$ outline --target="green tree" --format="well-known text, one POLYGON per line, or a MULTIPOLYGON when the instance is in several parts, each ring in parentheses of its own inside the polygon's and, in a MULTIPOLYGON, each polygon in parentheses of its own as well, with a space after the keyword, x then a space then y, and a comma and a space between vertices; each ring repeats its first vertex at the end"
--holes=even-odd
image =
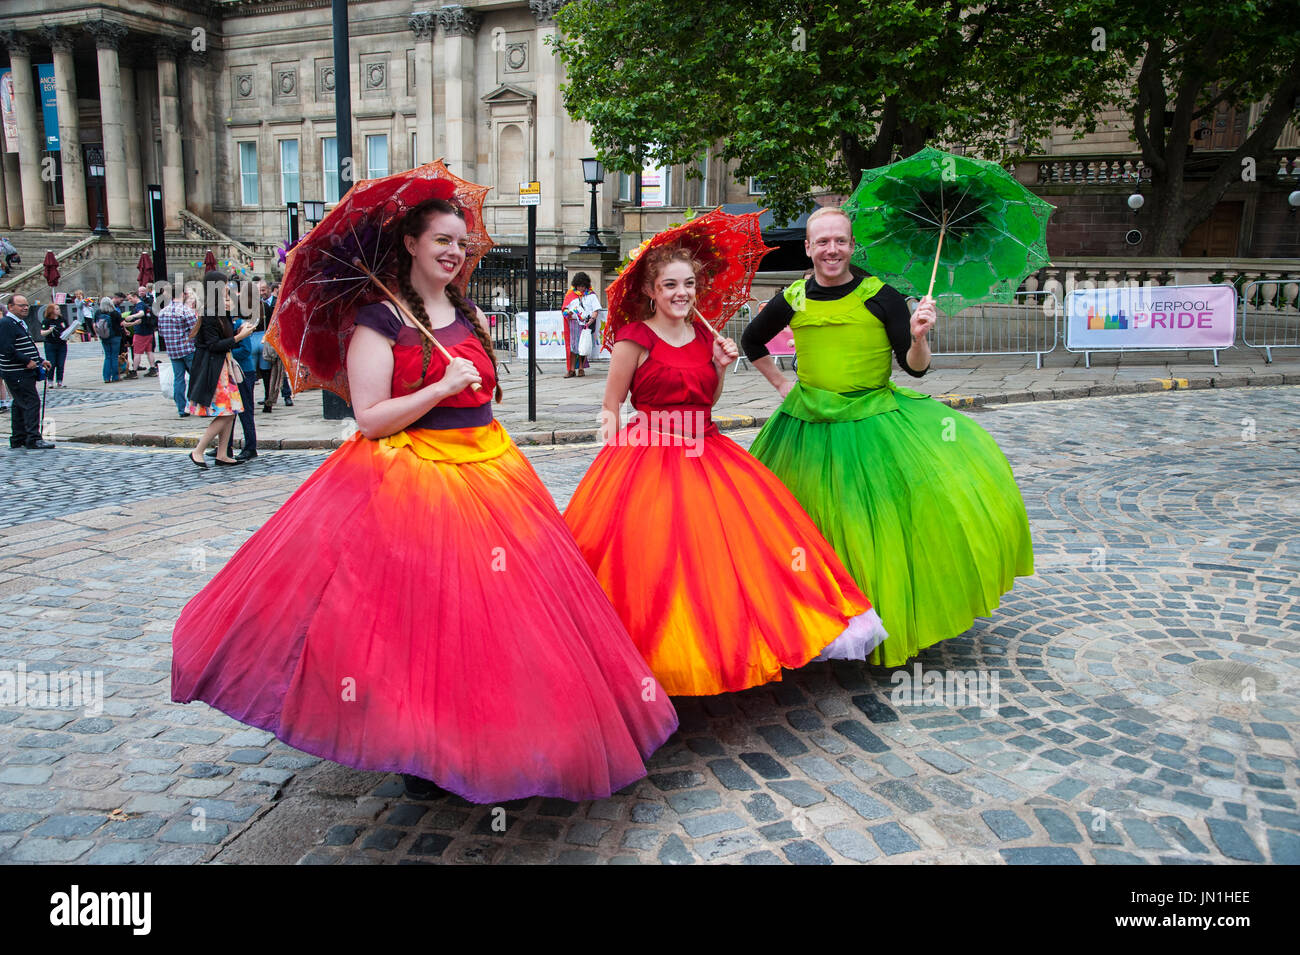
POLYGON ((1190 231, 1206 219, 1233 183, 1271 174, 1268 157, 1288 121, 1300 120, 1300 10, 1294 0, 1235 0, 1231 3, 1192 0, 1181 3, 1098 2, 1091 13, 1108 31, 1108 46, 1128 70, 1127 82, 1111 82, 1107 93, 1127 109, 1132 121, 1132 135, 1153 175, 1144 217, 1149 227, 1142 251, 1156 256, 1177 256, 1190 231), (1241 144, 1229 152, 1208 153, 1191 150, 1193 131, 1224 105, 1244 110, 1254 103, 1263 104, 1259 116, 1241 144))
POLYGON ((737 161, 737 176, 762 176, 769 186, 765 201, 779 218, 799 212, 815 189, 849 192, 863 170, 911 153, 940 136, 987 158, 1006 160, 1020 144, 1039 140, 1056 120, 1092 129, 1096 102, 1124 71, 1124 60, 1096 47, 1086 2, 1069 6, 1044 0, 997 0, 978 6, 935 0, 836 0, 829 2, 719 0, 685 5, 667 0, 579 0, 564 6, 557 19, 562 31, 556 45, 568 71, 564 102, 572 116, 591 122, 596 149, 611 168, 635 173, 647 159, 663 164, 690 163, 718 143, 723 160, 737 161))

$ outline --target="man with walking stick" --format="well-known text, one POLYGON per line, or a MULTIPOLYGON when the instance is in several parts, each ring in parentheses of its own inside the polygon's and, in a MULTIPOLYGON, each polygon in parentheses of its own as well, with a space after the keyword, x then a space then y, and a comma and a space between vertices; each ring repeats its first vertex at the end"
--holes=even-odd
POLYGON ((0 321, 0 374, 13 396, 12 406, 10 448, 49 449, 56 446, 42 439, 43 403, 36 393, 35 381, 51 367, 49 361, 42 361, 27 327, 26 320, 29 304, 24 295, 14 294, 9 297, 5 315, 0 321))

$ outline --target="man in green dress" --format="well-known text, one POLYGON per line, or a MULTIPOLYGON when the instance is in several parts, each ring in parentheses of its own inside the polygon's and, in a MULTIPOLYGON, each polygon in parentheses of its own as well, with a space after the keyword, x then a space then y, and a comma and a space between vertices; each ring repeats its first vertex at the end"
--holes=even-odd
POLYGON ((922 377, 931 363, 927 334, 937 318, 934 301, 926 297, 911 314, 901 293, 872 276, 854 273, 849 264, 854 245, 849 219, 838 209, 822 208, 808 219, 805 248, 813 263, 813 276, 797 281, 773 298, 746 328, 741 341, 747 357, 785 399, 754 441, 750 451, 790 488, 876 608, 890 636, 873 653, 869 662, 897 666, 936 642, 964 632, 977 616, 990 614, 1018 576, 1033 574, 1032 550, 1026 512, 1007 461, 990 436, 972 420, 922 394, 890 381, 892 361, 913 377, 922 377), (798 359, 798 381, 786 379, 764 346, 788 324, 793 331, 798 359))

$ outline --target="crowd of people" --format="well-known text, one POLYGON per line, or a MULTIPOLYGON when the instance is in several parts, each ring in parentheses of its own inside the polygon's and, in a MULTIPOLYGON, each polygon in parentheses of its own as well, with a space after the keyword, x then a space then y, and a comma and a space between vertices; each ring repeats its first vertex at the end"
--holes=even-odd
MULTIPOLYGON (((145 285, 125 293, 93 294, 80 289, 70 294, 62 305, 50 302, 35 309, 22 294, 11 295, 5 302, 2 344, 6 350, 5 373, 0 379, 0 411, 11 411, 12 446, 46 446, 28 419, 30 394, 27 373, 36 381, 47 380, 46 387, 64 388, 70 341, 98 339, 103 350, 102 384, 160 376, 162 356, 169 359, 172 383, 171 394, 179 419, 195 415, 211 417, 224 439, 219 448, 211 433, 201 445, 222 464, 239 463, 257 457, 254 384, 262 381, 261 411, 269 414, 281 398, 287 407, 295 404, 279 355, 262 341, 279 293, 279 283, 255 277, 257 297, 250 316, 239 315, 234 307, 240 283, 223 273, 211 272, 205 277, 224 286, 225 320, 231 323, 230 336, 213 335, 217 314, 200 302, 193 287, 156 308, 154 293, 145 285), (228 348, 240 380, 231 382, 235 402, 215 403, 201 375, 197 401, 193 400, 196 371, 225 337, 239 336, 228 348), (219 419, 238 413, 243 435, 243 449, 235 456, 233 418, 224 423, 219 419)), ((40 401, 34 406, 39 421, 40 401)))

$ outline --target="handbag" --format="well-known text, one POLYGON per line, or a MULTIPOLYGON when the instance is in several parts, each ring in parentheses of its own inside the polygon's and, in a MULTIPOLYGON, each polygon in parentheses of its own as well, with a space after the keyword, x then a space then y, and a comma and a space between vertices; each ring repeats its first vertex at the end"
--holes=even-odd
POLYGON ((244 379, 243 371, 239 365, 229 353, 227 353, 226 359, 229 378, 230 382, 237 385, 242 383, 244 379))
POLYGON ((577 354, 583 357, 589 357, 591 353, 593 344, 593 336, 590 328, 584 327, 579 336, 577 347, 577 354))

